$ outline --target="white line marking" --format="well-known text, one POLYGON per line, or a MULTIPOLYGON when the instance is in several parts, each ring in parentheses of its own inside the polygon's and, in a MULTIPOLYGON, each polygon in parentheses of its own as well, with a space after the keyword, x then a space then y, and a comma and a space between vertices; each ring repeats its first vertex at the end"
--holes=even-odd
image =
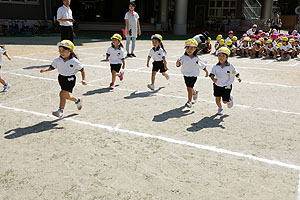
MULTIPOLYGON (((78 124, 85 125, 102 129, 105 129, 110 132, 117 132, 125 134, 132 135, 145 138, 149 138, 163 141, 169 143, 177 144, 185 146, 193 147, 198 149, 205 150, 222 154, 225 154, 237 157, 244 158, 264 163, 266 164, 278 166, 299 171, 300 171, 300 166, 299 166, 292 164, 282 162, 278 160, 272 160, 255 156, 248 154, 244 154, 239 152, 235 152, 228 150, 220 148, 214 146, 210 146, 193 143, 163 136, 153 135, 146 133, 139 132, 123 129, 118 128, 118 126, 114 127, 107 125, 103 125, 75 119, 71 118, 62 118, 62 120, 69 121, 73 122, 78 124)), ((13 107, 8 107, 0 104, 0 108, 11 110, 18 112, 28 113, 34 115, 44 117, 57 119, 57 118, 48 114, 45 114, 33 111, 26 110, 13 107)))
MULTIPOLYGON (((262 111, 273 112, 285 114, 289 114, 296 115, 300 116, 300 113, 296 112, 286 111, 284 110, 270 109, 258 107, 254 107, 240 104, 235 104, 235 106, 240 108, 241 109, 250 109, 262 111)), ((58 81, 55 79, 41 77, 37 77, 23 74, 19 74, 11 72, 3 72, 2 70, 2 73, 10 74, 18 76, 23 76, 29 78, 44 80, 53 81, 58 81)), ((166 95, 158 93, 155 93, 154 96, 158 96, 174 98, 182 99, 186 99, 187 98, 182 96, 166 95)), ((114 88, 121 91, 125 91, 132 92, 134 91, 138 93, 143 91, 132 90, 130 89, 114 88)), ((215 104, 215 101, 211 101, 199 98, 198 101, 205 102, 211 104, 215 104)), ((88 82, 88 86, 97 87, 106 87, 108 86, 104 86, 89 84, 88 82)), ((78 85, 82 86, 79 81, 78 84, 78 85)))

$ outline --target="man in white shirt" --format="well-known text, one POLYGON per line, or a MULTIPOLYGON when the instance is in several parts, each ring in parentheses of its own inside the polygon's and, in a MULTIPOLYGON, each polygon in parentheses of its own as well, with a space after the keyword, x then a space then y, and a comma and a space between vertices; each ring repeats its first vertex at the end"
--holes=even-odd
POLYGON ((73 20, 72 11, 70 8, 70 6, 71 0, 62 0, 64 5, 57 9, 57 20, 60 24, 61 36, 61 40, 69 40, 73 42, 73 20))

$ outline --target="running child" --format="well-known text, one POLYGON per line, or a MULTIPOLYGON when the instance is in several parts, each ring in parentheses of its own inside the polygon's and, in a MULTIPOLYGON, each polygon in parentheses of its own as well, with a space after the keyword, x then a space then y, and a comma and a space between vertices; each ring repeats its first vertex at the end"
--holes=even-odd
POLYGON ((85 73, 84 69, 82 65, 77 58, 74 52, 74 45, 71 41, 67 40, 63 40, 57 44, 59 51, 60 56, 55 59, 54 60, 49 67, 40 70, 41 73, 54 70, 54 69, 58 69, 59 76, 58 77, 58 81, 60 85, 61 89, 59 96, 60 96, 60 100, 59 109, 51 114, 57 117, 62 117, 64 109, 66 104, 66 100, 73 101, 77 107, 78 111, 82 109, 82 100, 71 95, 71 94, 76 83, 76 74, 79 70, 81 73, 82 79, 81 83, 84 85, 87 85, 85 78, 85 73))
POLYGON ((109 87, 112 89, 116 88, 115 87, 116 76, 117 77, 119 77, 120 81, 122 81, 124 77, 125 61, 125 57, 123 49, 122 50, 123 46, 121 42, 122 41, 122 37, 121 35, 116 33, 111 38, 112 42, 106 53, 106 61, 109 61, 110 63, 111 72, 112 76, 112 82, 111 82, 109 87), (121 66, 123 70, 121 72, 121 66))
POLYGON ((216 103, 218 107, 218 113, 217 111, 218 116, 223 114, 223 109, 221 101, 222 98, 223 103, 227 105, 228 109, 233 107, 233 97, 231 96, 232 86, 233 83, 235 79, 235 77, 237 78, 239 82, 241 82, 240 75, 233 65, 228 62, 228 58, 230 55, 230 51, 227 47, 223 47, 219 49, 217 53, 219 62, 215 65, 214 65, 210 74, 210 77, 213 82, 213 87, 215 99, 216 103))
POLYGON ((163 37, 159 34, 154 34, 156 35, 152 35, 151 37, 153 48, 150 49, 147 60, 147 67, 149 67, 149 63, 151 58, 154 60, 153 64, 151 80, 151 84, 148 84, 147 86, 150 90, 154 90, 155 88, 154 84, 155 82, 155 78, 158 71, 168 80, 169 80, 169 75, 165 72, 168 70, 167 66, 166 55, 166 51, 164 48, 162 41, 163 37))
MULTIPOLYGON (((11 60, 11 58, 4 47, 6 46, 4 45, 0 45, 0 68, 1 70, 2 55, 5 55, 8 60, 11 60)), ((8 84, 0 75, 0 82, 3 86, 3 88, 2 92, 7 92, 10 87, 11 87, 10 84, 8 84)))
POLYGON ((185 83, 187 88, 188 96, 188 100, 186 104, 187 107, 191 108, 192 106, 192 100, 196 101, 198 97, 198 91, 194 89, 194 86, 200 73, 200 67, 204 70, 206 74, 205 77, 208 77, 208 72, 206 68, 206 63, 201 59, 197 57, 197 48, 198 44, 196 40, 192 39, 188 39, 185 43, 185 51, 184 55, 179 58, 176 63, 176 66, 179 67, 181 66, 181 71, 184 77, 185 83))

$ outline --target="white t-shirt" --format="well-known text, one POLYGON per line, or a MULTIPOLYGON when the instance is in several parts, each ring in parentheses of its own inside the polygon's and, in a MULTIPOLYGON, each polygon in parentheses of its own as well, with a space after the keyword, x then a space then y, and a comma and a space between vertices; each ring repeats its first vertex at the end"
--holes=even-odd
POLYGON ((253 31, 252 28, 250 29, 246 32, 248 36, 254 35, 256 31, 253 31))
POLYGON ((124 19, 127 19, 128 21, 128 29, 131 30, 131 35, 127 35, 127 27, 126 30, 126 37, 137 37, 137 30, 138 32, 137 22, 139 18, 139 17, 138 13, 134 11, 133 14, 128 11, 125 15, 124 19))
POLYGON ((124 50, 123 52, 122 48, 116 49, 115 48, 111 46, 112 47, 109 47, 106 53, 107 54, 109 55, 109 60, 110 64, 122 64, 122 60, 125 59, 124 50))
POLYGON ((243 49, 249 49, 250 47, 250 46, 248 42, 246 46, 245 47, 242 41, 240 44, 240 47, 238 48, 243 49))
POLYGON ((267 45, 263 48, 266 50, 268 50, 272 52, 272 51, 276 50, 276 47, 272 46, 273 47, 268 47, 268 45, 267 45))
POLYGON ((5 49, 0 47, 0 66, 2 62, 2 55, 6 53, 6 50, 5 49))
POLYGON ((83 70, 83 66, 81 64, 78 59, 74 58, 71 59, 66 61, 61 57, 60 56, 53 60, 53 61, 51 64, 52 67, 56 69, 58 69, 59 74, 65 76, 71 76, 75 75, 78 71, 82 71, 83 70))
POLYGON ((225 87, 230 85, 234 82, 236 75, 240 74, 238 72, 232 64, 228 63, 229 64, 223 67, 217 64, 218 65, 214 65, 212 69, 210 74, 215 76, 215 79, 217 79, 217 81, 215 84, 220 87, 225 87))
POLYGON ((162 61, 164 57, 165 58, 166 56, 165 51, 161 48, 160 48, 156 51, 155 52, 154 48, 151 48, 148 55, 150 57, 155 61, 162 61))
POLYGON ((230 41, 228 40, 233 40, 228 36, 225 40, 225 42, 230 41))
MULTIPOLYGON (((61 6, 59 9, 58 7, 57 14, 57 19, 73 19, 72 12, 73 11, 69 8, 68 8, 65 5, 61 6)), ((59 22, 60 24, 60 26, 73 26, 73 22, 66 21, 68 22, 59 22)))
POLYGON ((285 51, 290 51, 288 50, 292 49, 292 47, 290 43, 286 44, 288 45, 283 45, 283 43, 279 49, 285 51))
POLYGON ((192 58, 186 55, 184 55, 180 57, 181 71, 184 76, 191 77, 196 77, 200 75, 200 68, 204 70, 207 67, 205 62, 201 59, 198 57, 194 57, 192 58))

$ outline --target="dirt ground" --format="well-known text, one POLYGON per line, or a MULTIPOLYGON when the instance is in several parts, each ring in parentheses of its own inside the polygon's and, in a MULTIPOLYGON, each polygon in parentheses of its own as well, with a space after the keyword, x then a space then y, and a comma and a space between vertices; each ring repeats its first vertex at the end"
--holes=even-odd
MULTIPOLYGON (((51 116, 51 112, 57 110, 59 101, 58 94, 60 90, 57 80, 58 72, 54 71, 41 74, 38 70, 48 65, 58 54, 56 44, 60 38, 54 37, 36 37, 32 38, 1 38, 1 43, 7 43, 6 49, 14 60, 8 61, 4 56, 0 73, 13 87, 6 93, 0 93, 0 200, 31 200, 35 199, 56 200, 68 199, 85 200, 132 200, 136 199, 171 200, 200 200, 299 200, 300 146, 300 103, 299 99, 300 85, 300 62, 296 59, 284 62, 271 60, 230 57, 229 61, 234 64, 241 75, 242 83, 235 82, 233 86, 234 106, 231 110, 224 106, 224 116, 216 116, 217 109, 212 92, 212 81, 201 73, 196 85, 199 92, 199 99, 190 109, 183 106, 187 100, 187 93, 180 69, 175 67, 175 60, 184 54, 183 41, 164 41, 167 52, 170 80, 168 81, 158 73, 156 81, 156 90, 152 92, 147 88, 151 74, 151 68, 146 68, 146 59, 151 46, 151 41, 137 41, 136 52, 137 58, 126 59, 126 69, 123 82, 117 81, 117 86, 113 91, 108 89, 111 78, 109 64, 101 61, 111 42, 94 39, 76 40, 76 52, 84 65, 87 75, 87 86, 83 86, 79 83, 81 76, 77 76, 78 83, 75 88, 73 94, 83 98, 84 108, 79 112, 73 102, 67 102, 64 118, 60 119, 51 116)), ((217 61, 217 57, 210 55, 204 55, 200 57, 207 62, 209 71, 217 61)))

